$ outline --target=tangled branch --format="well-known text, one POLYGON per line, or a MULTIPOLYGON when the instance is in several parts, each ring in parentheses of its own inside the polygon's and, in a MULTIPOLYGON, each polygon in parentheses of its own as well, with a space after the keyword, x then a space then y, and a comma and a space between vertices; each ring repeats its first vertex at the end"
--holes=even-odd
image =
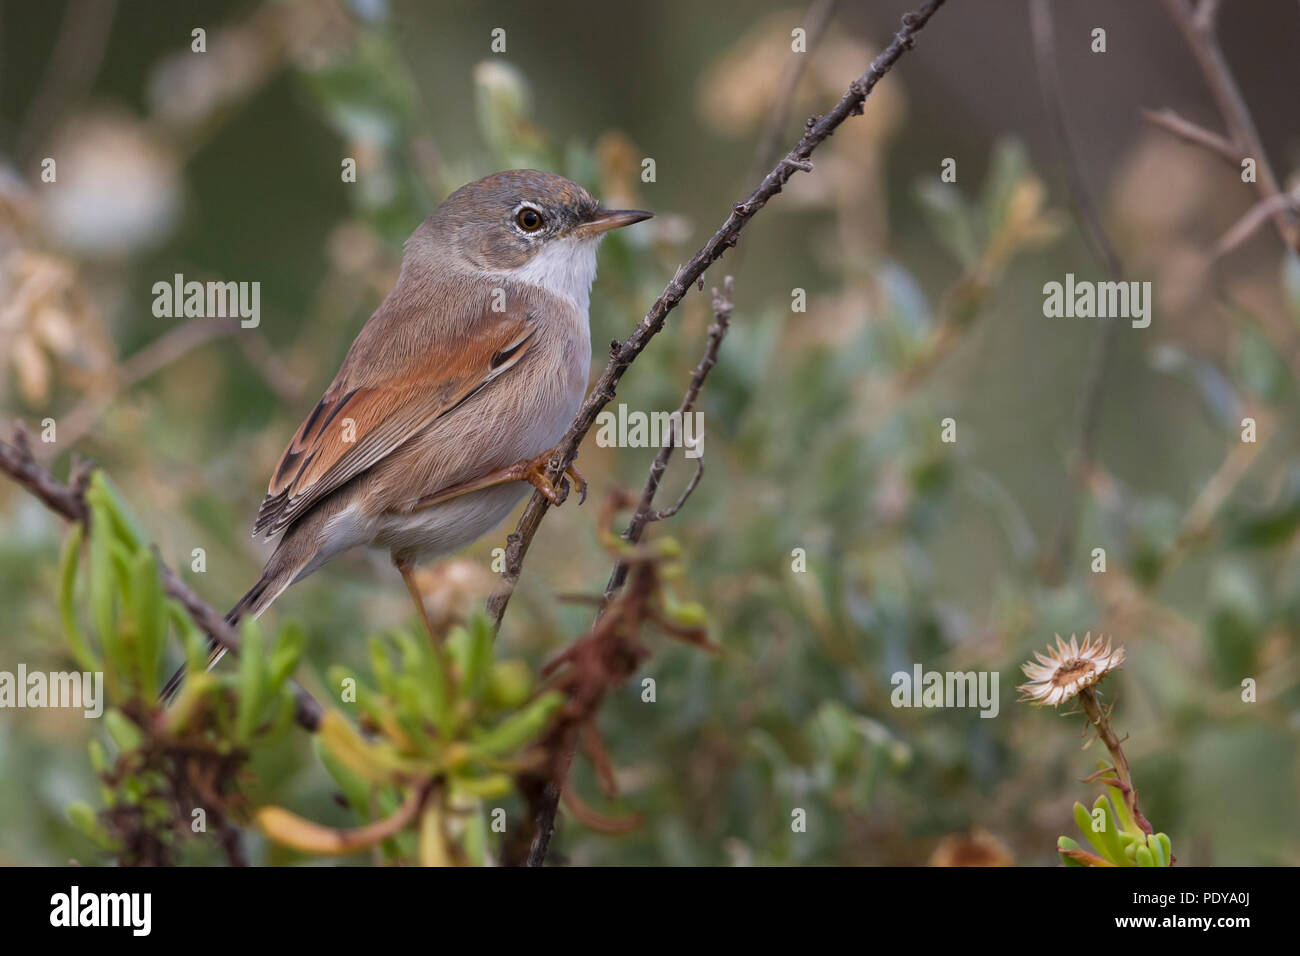
MULTIPOLYGON (((810 154, 849 117, 862 114, 865 98, 905 51, 914 47, 915 37, 945 0, 931 0, 918 11, 904 15, 901 28, 888 47, 877 56, 866 73, 853 82, 839 102, 827 115, 808 119, 803 137, 769 172, 748 199, 735 205, 724 224, 677 273, 640 323, 623 343, 612 343, 609 361, 548 465, 549 476, 555 482, 576 456, 578 446, 614 394, 622 375, 663 326, 669 312, 678 305, 691 285, 699 281, 702 290, 705 270, 737 242, 740 233, 752 216, 780 191, 796 170, 811 171, 810 154)), ((575 735, 554 739, 556 757, 542 785, 524 790, 534 813, 535 830, 527 858, 528 866, 538 866, 545 860, 564 783, 573 755, 575 735)), ((508 541, 502 583, 488 601, 487 614, 497 629, 519 578, 525 556, 549 504, 541 494, 534 494, 508 541)), ((623 536, 627 542, 638 542, 646 524, 674 514, 698 484, 703 468, 699 468, 676 505, 657 513, 651 508, 672 449, 669 445, 656 454, 642 497, 623 536)), ((721 294, 714 290, 714 323, 711 327, 705 351, 678 410, 684 413, 693 407, 725 335, 732 310, 730 277, 721 294)), ((609 579, 593 634, 603 625, 631 566, 620 559, 609 579)))
MULTIPOLYGON (((51 510, 70 522, 88 524, 89 512, 84 496, 92 468, 83 463, 74 467, 68 484, 64 485, 34 459, 26 431, 20 423, 15 426, 12 444, 0 440, 0 469, 41 501, 51 510)), ((158 562, 164 591, 182 606, 198 628, 229 652, 238 653, 241 641, 238 631, 224 620, 224 616, 204 600, 167 565, 160 558, 158 562)), ((296 718, 300 726, 310 731, 316 731, 322 712, 320 704, 304 689, 295 686, 298 702, 296 718)))
MULTIPOLYGON (((736 203, 722 225, 690 260, 680 266, 668 285, 625 341, 611 344, 610 359, 548 463, 547 476, 555 484, 576 458, 578 447, 606 405, 613 399, 618 385, 629 366, 663 327, 669 313, 680 303, 692 285, 702 281, 705 271, 736 243, 748 222, 782 189, 796 171, 812 171, 811 154, 849 117, 862 114, 865 99, 906 50, 914 48, 916 36, 945 0, 928 0, 920 10, 904 15, 901 28, 862 76, 852 82, 838 103, 826 115, 809 118, 802 138, 767 174, 746 200, 736 203)), ((507 543, 501 584, 487 602, 487 614, 497 629, 522 572, 523 561, 550 503, 542 494, 534 492, 507 543)))

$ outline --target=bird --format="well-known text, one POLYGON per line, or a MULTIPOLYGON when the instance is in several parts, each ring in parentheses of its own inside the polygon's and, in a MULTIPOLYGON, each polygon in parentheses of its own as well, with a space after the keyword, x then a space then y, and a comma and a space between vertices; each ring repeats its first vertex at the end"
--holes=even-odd
MULTIPOLYGON (((586 396, 591 359, 589 307, 599 244, 608 231, 652 218, 645 210, 606 210, 584 187, 556 174, 535 170, 509 170, 468 183, 450 194, 408 237, 395 286, 360 330, 329 387, 293 435, 275 468, 254 523, 253 534, 277 541, 257 580, 225 617, 230 624, 260 616, 285 590, 346 551, 363 545, 388 551, 424 621, 429 624, 413 573, 418 561, 459 551, 500 524, 532 486, 557 503, 560 491, 546 478, 546 464, 586 396)), ((163 689, 164 700, 174 695, 185 675, 182 667, 163 689)), ((572 466, 564 475, 584 497, 586 484, 572 466)), ((220 659, 222 648, 212 645, 209 668, 220 659)))

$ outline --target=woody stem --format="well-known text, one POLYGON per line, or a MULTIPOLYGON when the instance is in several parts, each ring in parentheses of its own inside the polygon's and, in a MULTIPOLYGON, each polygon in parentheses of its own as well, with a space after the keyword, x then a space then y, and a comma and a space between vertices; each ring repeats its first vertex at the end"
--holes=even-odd
POLYGON ((1080 691, 1079 698, 1083 709, 1099 738, 1109 751, 1113 764, 1116 777, 1120 782, 1126 804, 1133 820, 1144 832, 1151 833, 1150 825, 1137 808, 1137 792, 1133 784, 1128 760, 1122 749, 1120 740, 1111 727, 1108 715, 1098 700, 1094 688, 1089 687, 1080 691))

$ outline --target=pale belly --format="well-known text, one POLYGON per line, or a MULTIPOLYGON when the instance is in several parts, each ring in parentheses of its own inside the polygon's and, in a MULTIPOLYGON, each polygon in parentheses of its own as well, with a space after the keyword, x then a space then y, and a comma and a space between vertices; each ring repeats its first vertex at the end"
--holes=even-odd
POLYGON ((546 341, 533 360, 515 370, 521 374, 504 389, 497 387, 475 398, 382 460, 361 480, 373 492, 338 509, 327 518, 320 536, 317 553, 298 577, 304 577, 334 556, 355 546, 379 547, 407 559, 417 560, 451 554, 495 530, 532 488, 521 480, 481 489, 421 510, 411 510, 416 501, 459 482, 475 479, 550 450, 563 436, 585 396, 590 357, 585 315, 574 315, 567 333, 546 341))
MULTIPOLYGON (((528 401, 513 409, 498 409, 498 417, 485 429, 495 438, 452 473, 439 476, 420 492, 430 495, 452 483, 476 477, 547 452, 560 441, 576 413, 585 393, 586 367, 574 361, 572 370, 549 366, 549 387, 533 387, 528 401)), ((370 544, 417 559, 453 553, 496 529, 532 488, 526 482, 514 481, 466 494, 421 511, 391 510, 375 517, 370 544)), ((475 444, 474 439, 461 439, 457 445, 475 444)), ((436 441, 446 448, 445 437, 436 441)))
POLYGON ((476 491, 425 510, 403 515, 389 514, 379 518, 373 546, 419 558, 442 556, 457 551, 494 530, 511 512, 523 497, 533 489, 522 481, 505 484, 476 491))

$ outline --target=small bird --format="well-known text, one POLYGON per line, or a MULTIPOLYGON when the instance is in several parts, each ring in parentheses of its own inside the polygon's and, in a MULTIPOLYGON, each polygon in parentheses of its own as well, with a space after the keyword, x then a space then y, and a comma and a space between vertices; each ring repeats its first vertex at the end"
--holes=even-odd
MULTIPOLYGON (((455 190, 407 240, 397 283, 357 336, 332 383, 294 435, 274 471, 252 532, 280 539, 256 582, 226 616, 231 623, 260 616, 283 591, 344 551, 363 545, 387 549, 423 617, 423 602, 411 575, 418 559, 452 553, 496 528, 532 485, 554 502, 558 493, 544 475, 547 461, 585 397, 590 367, 589 295, 597 270, 597 247, 605 232, 650 218, 651 212, 605 209, 582 187, 556 174, 518 169, 491 175, 455 190)), ((166 698, 179 686, 183 668, 163 690, 166 698)), ((574 484, 585 496, 585 482, 571 469, 574 484)))

